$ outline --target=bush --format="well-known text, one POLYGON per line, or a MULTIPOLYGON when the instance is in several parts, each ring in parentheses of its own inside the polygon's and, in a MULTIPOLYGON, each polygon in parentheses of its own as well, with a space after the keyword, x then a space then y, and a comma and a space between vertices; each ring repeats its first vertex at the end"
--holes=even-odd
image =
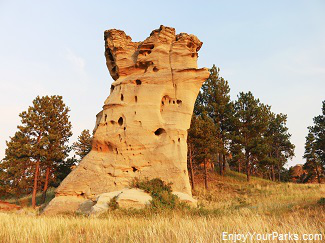
POLYGON ((119 208, 119 206, 117 202, 117 197, 119 196, 117 196, 113 197, 109 202, 108 205, 111 210, 115 210, 119 208))
POLYGON ((318 204, 323 205, 321 206, 325 206, 325 198, 321 198, 318 202, 318 204))
POLYGON ((172 194, 171 183, 167 184, 165 182, 158 178, 153 179, 149 180, 148 179, 142 180, 140 180, 136 178, 133 182, 131 186, 137 188, 141 189, 148 193, 152 196, 151 207, 154 209, 170 209, 181 208, 185 206, 185 205, 180 202, 178 197, 177 196, 172 194))

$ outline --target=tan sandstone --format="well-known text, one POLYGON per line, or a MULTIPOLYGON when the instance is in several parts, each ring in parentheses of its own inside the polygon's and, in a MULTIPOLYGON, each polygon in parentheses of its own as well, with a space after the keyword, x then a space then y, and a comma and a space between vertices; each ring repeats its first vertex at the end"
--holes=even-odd
MULTIPOLYGON (((196 36, 182 33, 176 35, 174 28, 160 26, 160 28, 153 31, 147 39, 141 42, 135 42, 121 30, 111 29, 104 32, 106 63, 111 76, 115 80, 111 86, 110 93, 104 104, 103 109, 97 116, 92 149, 90 153, 83 159, 78 167, 70 173, 57 189, 55 201, 65 196, 92 199, 103 193, 118 191, 128 186, 134 178, 154 178, 158 177, 167 182, 172 182, 172 190, 192 196, 187 169, 187 132, 189 128, 195 100, 202 84, 210 75, 206 68, 197 69, 198 52, 203 44, 196 36)), ((56 204, 52 202, 44 211, 51 211, 56 204)))

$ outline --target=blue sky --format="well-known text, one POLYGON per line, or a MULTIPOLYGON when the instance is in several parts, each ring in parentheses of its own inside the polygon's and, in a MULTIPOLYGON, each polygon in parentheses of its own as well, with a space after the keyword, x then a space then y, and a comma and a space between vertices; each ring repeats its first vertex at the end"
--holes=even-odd
POLYGON ((221 68, 221 75, 230 82, 232 100, 241 91, 250 91, 264 103, 271 105, 274 112, 288 114, 288 123, 289 131, 292 135, 292 141, 296 146, 296 156, 288 165, 303 163, 304 144, 307 133, 307 126, 312 125, 312 118, 321 113, 321 103, 325 96, 325 1, 289 1, 163 1, 159 2, 149 1, 60 1, 18 1, 0 0, 0 116, 0 158, 4 157, 5 141, 15 133, 19 120, 18 113, 27 109, 36 95, 62 95, 66 104, 71 108, 71 119, 74 135, 71 140, 73 142, 83 129, 93 129, 96 114, 100 111, 104 101, 109 94, 109 90, 112 80, 105 65, 103 31, 110 28, 122 29, 136 41, 144 40, 151 32, 162 24, 176 28, 176 33, 185 32, 197 35, 204 43, 199 54, 199 67, 210 67, 214 64, 221 68))

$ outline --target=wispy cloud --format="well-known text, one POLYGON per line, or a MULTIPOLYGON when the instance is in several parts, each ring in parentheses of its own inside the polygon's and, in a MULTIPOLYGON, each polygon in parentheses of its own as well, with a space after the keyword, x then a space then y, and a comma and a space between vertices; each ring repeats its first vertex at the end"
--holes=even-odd
POLYGON ((67 48, 66 47, 66 52, 65 57, 72 65, 75 68, 81 71, 84 71, 86 64, 85 60, 81 57, 74 53, 71 49, 67 48))

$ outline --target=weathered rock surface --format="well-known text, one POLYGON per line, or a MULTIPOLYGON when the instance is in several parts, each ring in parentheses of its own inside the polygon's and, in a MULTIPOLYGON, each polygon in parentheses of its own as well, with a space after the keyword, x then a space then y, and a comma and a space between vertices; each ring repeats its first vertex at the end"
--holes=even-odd
MULTIPOLYGON (((107 192, 117 191, 129 186, 130 182, 135 178, 154 178, 158 177, 167 182, 172 182, 172 190, 192 195, 187 170, 187 132, 189 128, 195 100, 202 84, 210 75, 207 69, 197 69, 198 52, 201 47, 202 43, 196 36, 183 33, 176 35, 174 28, 162 26, 158 29, 153 31, 147 39, 141 42, 135 42, 121 30, 115 29, 104 31, 106 63, 110 73, 115 81, 111 86, 110 94, 104 103, 103 110, 98 114, 94 134, 92 150, 62 183, 57 190, 54 201, 63 196, 81 196, 88 199, 94 199, 97 195, 107 192)), ((52 203, 45 209, 51 211, 56 204, 52 203)))
POLYGON ((58 196, 50 202, 44 210, 44 214, 48 215, 61 214, 65 213, 76 212, 81 204, 86 201, 86 199, 82 197, 78 196, 58 196))
POLYGON ((197 207, 197 200, 193 198, 193 197, 188 194, 180 192, 172 192, 172 194, 176 195, 180 200, 180 201, 185 203, 192 207, 197 207))
POLYGON ((134 188, 125 188, 125 189, 118 191, 108 193, 104 193, 98 196, 97 201, 97 202, 90 210, 90 214, 99 214, 105 212, 109 209, 109 204, 111 200, 115 197, 116 203, 117 203, 119 208, 123 208, 127 209, 131 208, 140 209, 144 208, 149 205, 152 198, 149 194, 140 189, 134 188))

